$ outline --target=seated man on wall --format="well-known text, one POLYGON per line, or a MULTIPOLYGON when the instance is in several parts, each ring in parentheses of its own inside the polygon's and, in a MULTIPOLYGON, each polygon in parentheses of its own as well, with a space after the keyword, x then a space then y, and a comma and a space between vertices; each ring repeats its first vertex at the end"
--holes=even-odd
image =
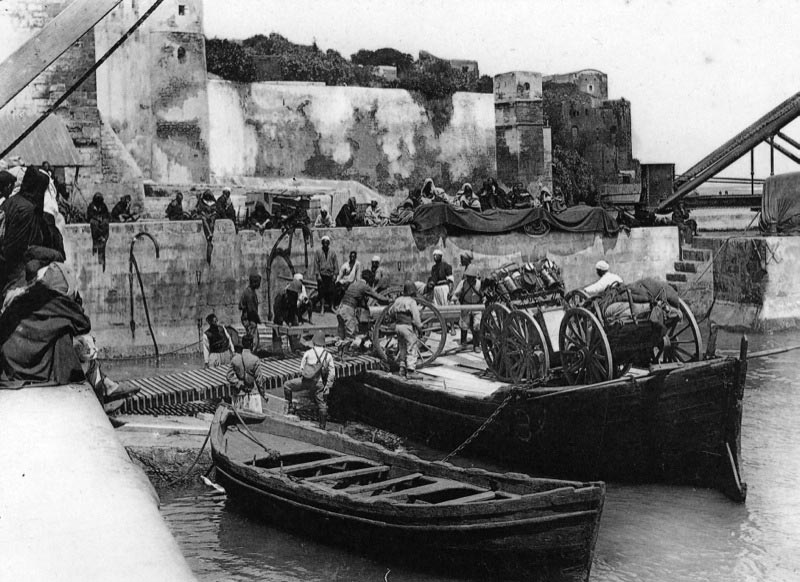
POLYGON ((167 206, 165 214, 167 219, 171 221, 189 220, 189 214, 183 210, 182 204, 183 198, 182 192, 177 191, 172 201, 167 206))
POLYGON ((367 226, 372 226, 374 227, 387 225, 389 221, 382 209, 379 208, 378 201, 373 199, 370 203, 370 205, 365 211, 365 221, 367 226))
POLYGON ((140 219, 138 215, 134 213, 131 207, 131 201, 132 199, 130 195, 123 195, 120 199, 114 206, 111 212, 111 222, 118 223, 134 222, 140 219))
POLYGON ((344 227, 349 229, 358 226, 356 197, 350 197, 346 203, 342 207, 336 217, 335 222, 336 227, 344 227))
POLYGON ((322 207, 319 214, 316 219, 314 225, 315 228, 330 228, 333 226, 330 215, 326 207, 322 207))

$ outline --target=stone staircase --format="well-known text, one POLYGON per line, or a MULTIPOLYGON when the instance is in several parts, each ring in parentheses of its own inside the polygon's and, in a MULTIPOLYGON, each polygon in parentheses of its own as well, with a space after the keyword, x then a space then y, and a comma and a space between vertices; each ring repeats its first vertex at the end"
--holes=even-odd
POLYGON ((684 244, 680 252, 680 259, 674 263, 675 272, 666 273, 666 279, 676 290, 680 296, 690 307, 697 318, 702 317, 710 307, 713 299, 714 283, 712 261, 712 252, 707 249, 698 248, 684 244))

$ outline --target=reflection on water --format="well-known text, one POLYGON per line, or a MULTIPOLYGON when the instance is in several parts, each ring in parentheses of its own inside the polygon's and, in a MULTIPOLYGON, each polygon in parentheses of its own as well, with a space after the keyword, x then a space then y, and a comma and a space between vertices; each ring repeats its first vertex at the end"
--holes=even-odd
MULTIPOLYGON (((609 485, 591 579, 598 582, 661 581, 800 581, 800 575, 800 431, 800 350, 750 362, 744 406, 742 446, 744 480, 749 484, 747 505, 734 504, 718 492, 681 487, 609 485)), ((389 580, 445 580, 440 577, 429 577, 401 564, 383 564, 347 551, 309 541, 253 521, 226 508, 224 498, 202 492, 178 494, 164 501, 162 511, 196 574, 203 581, 283 581, 316 580, 381 581, 390 567, 389 580)), ((800 332, 750 337, 750 351, 800 344, 800 332)), ((738 352, 739 335, 721 334, 717 349, 738 352)))

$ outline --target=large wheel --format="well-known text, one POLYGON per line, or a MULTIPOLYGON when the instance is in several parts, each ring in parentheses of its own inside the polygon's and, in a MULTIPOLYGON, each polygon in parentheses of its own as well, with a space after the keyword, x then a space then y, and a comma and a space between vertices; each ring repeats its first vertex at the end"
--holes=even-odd
POLYGON ((702 339, 699 327, 690 308, 683 300, 679 299, 679 306, 682 318, 668 323, 667 331, 663 339, 662 345, 654 348, 654 359, 660 363, 682 362, 701 361, 703 350, 702 339))
POLYGON ((481 320, 481 347, 487 365, 499 380, 504 381, 510 380, 504 367, 503 348, 502 333, 505 320, 510 312, 509 308, 500 303, 492 303, 485 310, 481 320))
MULTIPOLYGON (((447 339, 446 330, 446 323, 444 317, 431 303, 424 299, 416 297, 417 305, 419 309, 422 326, 418 333, 418 348, 420 357, 418 367, 429 365, 441 354, 447 339)), ((388 306, 380 312, 373 326, 372 339, 374 348, 378 356, 393 368, 399 365, 397 361, 399 347, 394 321, 389 321, 388 306)))
POLYGON ((581 289, 575 289, 568 292, 564 298, 564 301, 567 307, 572 308, 582 307, 589 298, 589 296, 586 292, 581 289))
POLYGON ((528 312, 514 310, 505 320, 502 333, 502 356, 504 360, 504 368, 511 381, 518 383, 526 382, 545 378, 549 372, 549 353, 543 332, 539 324, 528 312))
POLYGON ((605 332, 597 317, 585 308, 572 308, 567 310, 561 324, 559 336, 559 344, 563 371, 569 384, 573 385, 582 384, 590 384, 613 379, 614 368, 610 346, 605 332))

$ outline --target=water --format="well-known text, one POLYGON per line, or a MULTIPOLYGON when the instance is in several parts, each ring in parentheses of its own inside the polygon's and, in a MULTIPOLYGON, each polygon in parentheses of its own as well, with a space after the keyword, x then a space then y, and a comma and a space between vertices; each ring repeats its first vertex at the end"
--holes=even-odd
MULTIPOLYGON (((745 397, 742 440, 743 476, 749 487, 746 505, 732 503, 716 491, 664 486, 626 486, 610 483, 591 578, 595 582, 688 581, 762 581, 777 582, 800 581, 800 421, 800 351, 750 361, 745 397)), ((164 500, 162 512, 197 576, 202 581, 381 581, 443 581, 447 578, 429 576, 403 564, 384 564, 338 548, 315 543, 247 519, 227 508, 224 498, 203 491, 177 493, 164 500)), ((750 351, 800 344, 800 332, 750 337, 750 351)), ((738 352, 738 335, 721 334, 717 349, 738 352)))

